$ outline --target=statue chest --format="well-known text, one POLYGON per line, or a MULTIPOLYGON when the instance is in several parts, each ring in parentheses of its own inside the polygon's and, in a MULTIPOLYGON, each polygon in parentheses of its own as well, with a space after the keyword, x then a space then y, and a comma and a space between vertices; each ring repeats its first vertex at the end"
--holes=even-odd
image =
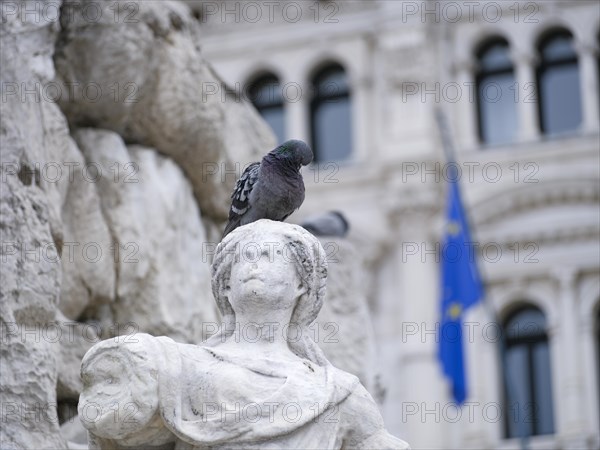
POLYGON ((194 376, 189 378, 189 385, 186 390, 189 394, 189 404, 186 412, 192 415, 188 418, 209 419, 219 415, 224 417, 229 416, 249 417, 253 415, 263 416, 270 413, 276 406, 269 403, 269 398, 275 394, 286 382, 286 377, 277 377, 264 375, 235 364, 215 359, 206 361, 202 370, 196 369, 194 376))

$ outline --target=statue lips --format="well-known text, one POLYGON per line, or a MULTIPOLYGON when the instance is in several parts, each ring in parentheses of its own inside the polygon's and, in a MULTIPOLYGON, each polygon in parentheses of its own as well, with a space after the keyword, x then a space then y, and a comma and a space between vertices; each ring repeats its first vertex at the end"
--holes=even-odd
POLYGON ((242 279, 244 280, 241 280, 245 283, 253 280, 263 282, 264 284, 265 280, 264 277, 259 273, 250 273, 249 275, 242 279))

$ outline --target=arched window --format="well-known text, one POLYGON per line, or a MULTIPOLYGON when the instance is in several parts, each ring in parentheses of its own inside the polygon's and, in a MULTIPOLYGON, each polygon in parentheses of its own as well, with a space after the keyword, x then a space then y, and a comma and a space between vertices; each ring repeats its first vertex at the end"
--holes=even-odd
POLYGON ((537 71, 538 100, 541 131, 545 134, 554 134, 576 130, 582 122, 582 108, 580 92, 580 80, 577 56, 573 47, 573 37, 567 30, 561 30, 550 34, 540 41, 538 48, 540 62, 537 71))
POLYGON ((352 151, 351 102, 348 78, 343 68, 337 64, 332 64, 319 71, 312 79, 313 95, 311 103, 311 132, 312 144, 316 162, 333 161, 342 161, 348 159, 352 151))
POLYGON ((489 144, 502 144, 514 142, 518 128, 517 124, 515 94, 515 79, 513 67, 510 57, 508 44, 503 38, 490 41, 481 48, 477 55, 479 70, 476 78, 477 90, 477 99, 479 123, 479 135, 482 142, 489 144))
POLYGON ((281 86, 277 76, 270 74, 266 74, 254 80, 250 85, 248 92, 251 101, 260 114, 271 127, 275 134, 279 143, 285 141, 285 127, 284 104, 281 86))
POLYGON ((550 434, 554 433, 554 422, 551 380, 551 371, 549 347, 547 332, 546 317, 537 307, 528 306, 520 309, 507 318, 504 324, 505 345, 503 358, 504 362, 504 383, 505 405, 504 409, 506 438, 514 438, 528 436, 550 434))

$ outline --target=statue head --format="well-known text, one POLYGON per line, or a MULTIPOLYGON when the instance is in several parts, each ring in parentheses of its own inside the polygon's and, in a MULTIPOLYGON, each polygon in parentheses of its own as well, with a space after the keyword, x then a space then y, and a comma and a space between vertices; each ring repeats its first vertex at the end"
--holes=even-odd
MULTIPOLYGON (((224 322, 224 327, 208 343, 214 343, 232 333, 235 326, 236 314, 244 307, 235 296, 247 295, 243 289, 253 289, 252 278, 262 278, 261 283, 256 283, 256 294, 263 297, 260 304, 256 303, 252 307, 264 307, 266 320, 269 310, 277 307, 277 302, 284 307, 293 306, 290 322, 303 336, 298 343, 309 337, 308 326, 314 322, 322 306, 324 300, 327 274, 327 265, 324 250, 318 239, 300 226, 263 219, 238 228, 226 236, 217 248, 212 267, 212 287, 214 296, 224 322), (241 278, 244 287, 232 286, 232 273, 236 273, 239 266, 248 275, 241 278)), ((311 340, 312 344, 290 345, 291 349, 300 356, 312 359, 310 355, 315 351, 319 354, 314 358, 320 359, 321 352, 311 340)), ((236 278, 236 283, 240 283, 240 278, 236 278)), ((253 300, 251 295, 244 297, 253 300)))

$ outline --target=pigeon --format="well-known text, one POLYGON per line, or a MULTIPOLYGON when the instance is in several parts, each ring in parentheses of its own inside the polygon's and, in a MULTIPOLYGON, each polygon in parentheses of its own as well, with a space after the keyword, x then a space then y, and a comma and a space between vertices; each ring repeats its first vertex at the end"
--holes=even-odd
POLYGON ((224 231, 222 238, 238 227, 264 218, 277 221, 283 221, 302 205, 305 197, 305 189, 303 179, 300 173, 300 167, 310 164, 313 159, 313 152, 307 144, 299 140, 288 140, 264 156, 261 162, 256 162, 249 165, 238 180, 231 196, 232 202, 229 213, 229 219, 224 231))
POLYGON ((328 236, 329 237, 344 237, 347 235, 349 228, 349 224, 345 217, 341 212, 335 211, 330 211, 323 214, 309 217, 304 220, 300 225, 315 236, 320 237, 328 236))

